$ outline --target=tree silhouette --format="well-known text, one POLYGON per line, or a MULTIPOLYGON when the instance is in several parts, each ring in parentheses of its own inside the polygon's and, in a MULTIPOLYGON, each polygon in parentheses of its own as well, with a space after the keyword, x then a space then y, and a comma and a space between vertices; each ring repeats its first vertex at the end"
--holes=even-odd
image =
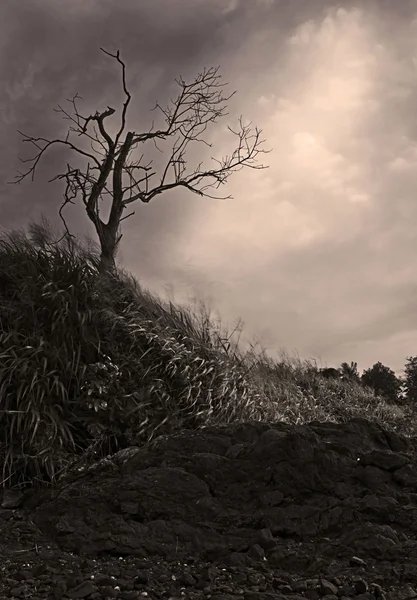
POLYGON ((403 385, 405 393, 405 400, 410 404, 417 407, 417 356, 415 357, 406 357, 407 362, 404 369, 405 375, 403 381, 403 385))
POLYGON ((319 375, 327 379, 341 379, 342 373, 341 375, 341 370, 330 367, 331 368, 323 368, 319 370, 319 375))
POLYGON ((357 367, 357 362, 351 362, 350 365, 346 362, 342 362, 340 368, 343 380, 348 381, 353 381, 359 383, 360 379, 359 373, 357 367))
POLYGON ((45 151, 54 144, 64 144, 87 162, 85 170, 67 164, 67 171, 57 175, 49 181, 64 180, 66 184, 64 199, 59 211, 67 233, 71 236, 62 213, 66 204, 74 204, 74 199, 80 195, 88 217, 94 224, 101 246, 100 272, 114 270, 116 251, 122 237, 119 224, 135 212, 123 216, 125 209, 137 199, 146 204, 159 194, 181 187, 201 196, 220 198, 208 194, 207 190, 224 185, 232 173, 244 167, 259 169, 268 168, 263 165, 255 165, 257 154, 270 152, 260 148, 265 140, 260 140, 261 130, 244 124, 240 116, 238 130, 227 129, 238 137, 237 146, 231 155, 221 159, 212 159, 218 164, 217 168, 203 170, 200 163, 194 171, 187 173, 186 152, 189 143, 198 141, 210 146, 201 136, 209 124, 226 115, 226 103, 234 94, 224 97, 222 89, 226 84, 220 83, 219 67, 205 69, 191 83, 187 83, 180 77, 176 82, 180 88, 179 96, 164 109, 157 103, 153 110, 159 109, 165 117, 166 128, 153 131, 154 125, 144 134, 125 130, 127 112, 131 99, 126 83, 126 68, 119 51, 113 54, 101 48, 102 52, 113 58, 121 65, 123 90, 126 97, 122 108, 120 128, 113 140, 106 128, 105 120, 116 112, 112 107, 84 118, 79 112, 76 101, 81 98, 77 93, 70 101, 74 112, 73 116, 60 106, 55 110, 72 122, 65 139, 50 139, 29 136, 19 131, 23 138, 23 142, 28 142, 38 149, 34 157, 21 161, 32 164, 27 171, 16 176, 14 183, 19 183, 29 175, 34 179, 36 168, 45 151), (153 161, 142 165, 143 153, 139 160, 129 162, 130 153, 141 144, 152 141, 158 150, 157 141, 165 141, 172 139, 171 153, 154 186, 150 185, 156 174, 152 166, 153 161), (106 224, 100 217, 98 202, 106 197, 111 196, 110 214, 106 224), (92 152, 84 150, 68 140, 71 134, 76 134, 90 141, 92 152))
POLYGON ((398 401, 401 388, 401 382, 393 370, 379 362, 377 362, 370 369, 364 370, 361 379, 362 384, 373 388, 376 394, 384 397, 391 402, 396 402, 398 401))

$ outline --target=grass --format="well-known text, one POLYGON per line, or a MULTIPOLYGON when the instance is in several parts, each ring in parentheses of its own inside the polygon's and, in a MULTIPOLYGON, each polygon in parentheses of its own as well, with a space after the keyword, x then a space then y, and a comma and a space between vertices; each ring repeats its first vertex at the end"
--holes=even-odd
POLYGON ((414 413, 407 407, 390 404, 359 384, 325 379, 319 376, 317 364, 282 354, 279 360, 273 360, 261 349, 242 352, 236 331, 227 336, 202 305, 197 312, 192 307, 176 306, 143 289, 133 277, 121 269, 111 276, 98 276, 98 249, 91 244, 87 247, 68 237, 55 244, 49 224, 44 219, 41 224, 30 224, 28 233, 23 231, 3 232, 0 243, 0 480, 2 487, 21 486, 30 481, 36 485, 52 484, 74 467, 88 464, 129 445, 146 443, 159 435, 189 428, 251 420, 274 421, 302 424, 315 420, 341 422, 356 416, 374 420, 395 431, 411 436, 416 427, 414 413))

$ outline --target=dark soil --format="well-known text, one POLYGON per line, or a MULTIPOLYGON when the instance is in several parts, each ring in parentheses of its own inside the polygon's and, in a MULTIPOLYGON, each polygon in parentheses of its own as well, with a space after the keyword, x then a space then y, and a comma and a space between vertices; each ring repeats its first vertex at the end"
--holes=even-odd
POLYGON ((301 426, 261 423, 236 424, 161 437, 142 448, 131 447, 81 472, 74 470, 51 489, 15 493, 5 490, 0 517, 0 598, 58 599, 63 598, 106 599, 169 598, 269 600, 374 599, 406 600, 417 596, 417 438, 404 438, 361 418, 342 424, 316 422, 301 426))

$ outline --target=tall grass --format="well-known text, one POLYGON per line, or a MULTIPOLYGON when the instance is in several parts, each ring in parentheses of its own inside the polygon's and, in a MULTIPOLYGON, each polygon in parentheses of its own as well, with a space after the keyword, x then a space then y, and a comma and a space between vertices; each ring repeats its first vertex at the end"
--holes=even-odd
POLYGON ((285 356, 273 361, 263 350, 242 351, 236 338, 223 332, 202 305, 197 315, 191 307, 174 305, 143 289, 131 275, 120 269, 111 275, 98 276, 98 249, 92 244, 86 248, 70 237, 54 243, 52 231, 45 219, 41 224, 30 224, 28 234, 23 231, 3 232, 0 242, 0 479, 2 486, 23 485, 25 481, 53 483, 72 468, 93 461, 129 445, 146 443, 157 436, 188 428, 242 421, 256 420, 304 423, 314 420, 341 422, 357 415, 372 419, 396 430, 412 434, 415 418, 403 408, 388 404, 357 384, 324 380, 314 364, 285 356))

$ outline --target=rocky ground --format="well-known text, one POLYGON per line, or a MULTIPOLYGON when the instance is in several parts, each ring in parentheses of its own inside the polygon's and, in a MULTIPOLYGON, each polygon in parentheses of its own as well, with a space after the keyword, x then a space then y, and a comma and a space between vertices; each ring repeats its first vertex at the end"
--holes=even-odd
POLYGON ((361 418, 342 424, 320 423, 298 426, 283 424, 243 423, 160 437, 143 448, 131 447, 80 472, 75 469, 53 489, 19 492, 4 491, 0 516, 0 598, 30 598, 34 600, 69 598, 107 599, 165 598, 270 600, 369 599, 403 600, 417 598, 417 438, 404 438, 361 418))

